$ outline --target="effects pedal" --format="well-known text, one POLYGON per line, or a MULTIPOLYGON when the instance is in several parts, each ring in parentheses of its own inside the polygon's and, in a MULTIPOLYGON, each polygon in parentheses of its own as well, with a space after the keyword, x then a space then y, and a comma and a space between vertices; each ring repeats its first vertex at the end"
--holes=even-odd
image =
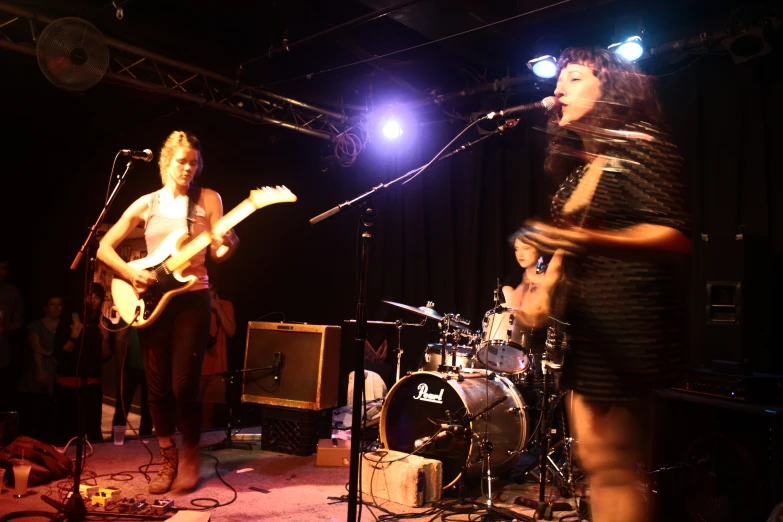
POLYGON ((135 513, 139 512, 143 510, 147 507, 147 502, 143 499, 123 498, 118 501, 118 508, 119 512, 124 513, 135 513))
POLYGON ((101 507, 105 508, 110 505, 118 501, 121 490, 117 488, 109 487, 104 488, 100 488, 97 493, 92 496, 92 506, 101 507))
POLYGON ((168 511, 173 508, 174 501, 171 499, 167 499, 157 499, 149 506, 156 515, 163 515, 168 511))
POLYGON ((116 503, 119 499, 115 497, 97 495, 93 495, 91 503, 95 507, 102 507, 105 509, 116 503))

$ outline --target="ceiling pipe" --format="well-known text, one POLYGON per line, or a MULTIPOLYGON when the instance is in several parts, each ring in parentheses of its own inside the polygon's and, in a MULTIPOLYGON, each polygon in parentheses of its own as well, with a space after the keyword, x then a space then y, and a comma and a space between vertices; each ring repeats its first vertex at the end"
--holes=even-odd
POLYGON ((404 0, 389 6, 347 21, 289 44, 285 39, 281 46, 271 50, 267 53, 248 60, 238 65, 241 71, 245 66, 253 63, 263 58, 271 58, 289 52, 294 48, 313 41, 314 40, 335 32, 375 19, 398 10, 420 2, 421 0, 404 0))

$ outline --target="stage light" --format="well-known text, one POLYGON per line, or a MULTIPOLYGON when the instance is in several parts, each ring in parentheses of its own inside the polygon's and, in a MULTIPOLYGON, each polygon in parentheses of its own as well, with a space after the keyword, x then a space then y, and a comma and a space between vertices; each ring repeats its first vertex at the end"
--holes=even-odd
POLYGON ((624 60, 630 62, 634 62, 640 59, 648 57, 649 53, 645 52, 644 43, 644 36, 645 32, 643 23, 641 18, 637 16, 624 16, 616 20, 614 27, 613 40, 614 43, 607 47, 624 60))
POLYGON ((401 126, 399 122, 394 118, 390 118, 383 123, 382 130, 384 137, 390 140, 394 140, 398 138, 402 135, 403 131, 401 126))
POLYGON ((550 55, 543 55, 530 60, 527 62, 527 66, 537 77, 547 79, 553 78, 557 73, 557 66, 556 59, 550 55))
MULTIPOLYGON (((743 22, 740 27, 737 27, 733 35, 723 40, 721 44, 729 53, 732 59, 735 64, 740 64, 763 55, 769 54, 772 50, 772 43, 773 36, 776 30, 775 24, 773 19, 767 19, 756 22, 743 22)), ((780 25, 780 19, 777 24, 780 25)))
POLYGON ((609 46, 609 49, 614 51, 618 55, 629 62, 634 62, 642 57, 644 50, 642 38, 637 35, 626 38, 625 41, 616 43, 609 46))

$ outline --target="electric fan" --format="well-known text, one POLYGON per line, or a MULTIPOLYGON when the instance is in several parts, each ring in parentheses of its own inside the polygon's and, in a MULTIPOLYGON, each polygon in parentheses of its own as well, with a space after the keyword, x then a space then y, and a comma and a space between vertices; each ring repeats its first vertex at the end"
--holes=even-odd
POLYGON ((68 91, 83 91, 97 84, 103 77, 108 67, 109 59, 108 46, 99 30, 87 21, 73 17, 59 18, 47 25, 39 36, 37 44, 37 61, 44 75, 55 86, 68 91))

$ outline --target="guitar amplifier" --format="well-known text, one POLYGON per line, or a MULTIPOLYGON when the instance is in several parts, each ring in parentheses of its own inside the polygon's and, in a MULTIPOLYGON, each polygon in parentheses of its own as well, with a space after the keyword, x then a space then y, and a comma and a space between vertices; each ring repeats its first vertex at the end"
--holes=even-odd
POLYGON ((242 384, 241 402, 289 408, 312 410, 323 410, 337 406, 341 329, 337 326, 260 322, 248 322, 244 370, 260 369, 245 372, 242 384))

